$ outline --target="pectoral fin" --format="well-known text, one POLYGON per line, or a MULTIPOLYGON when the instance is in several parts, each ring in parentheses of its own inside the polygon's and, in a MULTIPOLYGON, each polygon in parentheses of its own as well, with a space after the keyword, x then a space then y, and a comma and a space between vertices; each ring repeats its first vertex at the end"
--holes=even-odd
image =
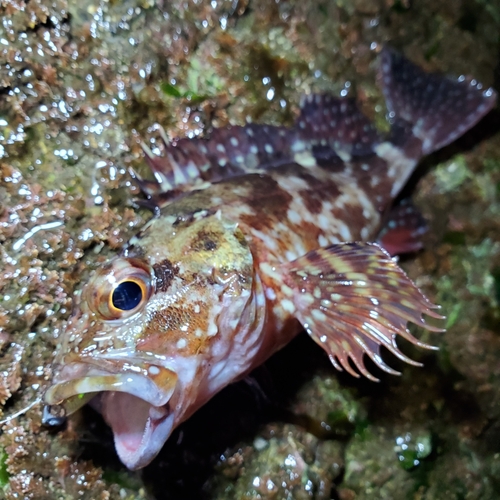
POLYGON ((414 344, 429 349, 433 347, 418 340, 407 330, 407 323, 412 322, 431 331, 443 331, 426 323, 422 315, 443 318, 434 311, 439 307, 432 304, 397 265, 390 255, 377 244, 369 243, 344 243, 313 251, 287 265, 285 282, 293 291, 293 300, 298 318, 308 333, 328 354, 334 366, 340 370, 344 369, 354 376, 360 377, 349 362, 349 358, 361 373, 371 380, 378 380, 364 367, 363 356, 364 352, 385 372, 399 374, 384 363, 380 354, 380 346, 384 346, 401 360, 414 365, 421 365, 402 354, 396 343, 397 334, 414 344))

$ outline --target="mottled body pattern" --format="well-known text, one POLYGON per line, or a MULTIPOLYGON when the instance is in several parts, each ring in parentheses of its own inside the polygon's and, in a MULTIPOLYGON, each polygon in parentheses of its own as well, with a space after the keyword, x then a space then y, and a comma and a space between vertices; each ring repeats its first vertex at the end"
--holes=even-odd
POLYGON ((317 94, 307 98, 294 128, 253 125, 215 130, 209 139, 181 140, 174 146, 167 142, 160 157, 144 148, 156 182, 137 179, 158 213, 115 259, 99 270, 83 290, 79 307, 70 321, 57 361, 53 383, 44 400, 70 413, 90 399, 113 429, 118 455, 129 468, 143 467, 154 457, 175 427, 223 387, 244 376, 304 329, 327 352, 335 367, 376 380, 366 369, 362 358, 366 353, 381 369, 396 374, 381 358, 381 345, 403 360, 412 363, 395 345, 398 334, 425 348, 405 327, 409 321, 436 331, 421 316, 437 316, 433 306, 409 280, 386 251, 373 242, 378 240, 393 253, 418 249, 421 220, 409 204, 390 208, 421 156, 449 143, 479 120, 495 103, 493 91, 483 91, 470 84, 426 74, 388 49, 382 54, 381 77, 392 124, 390 136, 382 137, 356 107, 355 101, 317 94))

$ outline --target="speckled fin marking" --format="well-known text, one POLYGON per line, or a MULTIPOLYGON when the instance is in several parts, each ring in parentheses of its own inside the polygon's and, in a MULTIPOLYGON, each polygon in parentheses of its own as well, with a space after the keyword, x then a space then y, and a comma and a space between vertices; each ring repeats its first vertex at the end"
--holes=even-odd
POLYGON ((422 215, 409 199, 405 198, 399 203, 392 207, 378 236, 377 241, 390 255, 398 255, 406 253, 415 252, 423 248, 422 236, 427 232, 428 228, 426 221, 422 215))
POLYGON ((147 183, 140 186, 148 195, 188 190, 205 182, 216 182, 246 173, 263 171, 293 159, 292 146, 294 139, 293 129, 266 125, 249 124, 245 126, 235 126, 213 130, 209 138, 183 139, 171 143, 162 132, 163 143, 161 156, 155 155, 143 144, 146 160, 157 180, 156 186, 147 183))
POLYGON ((477 82, 461 79, 454 81, 436 74, 428 74, 391 49, 384 49, 381 56, 380 73, 392 125, 390 137, 384 141, 372 124, 362 113, 353 99, 336 97, 326 94, 312 94, 304 98, 300 115, 292 128, 253 124, 214 129, 208 138, 182 139, 171 143, 162 129, 161 155, 157 156, 143 143, 145 158, 155 176, 156 181, 147 181, 134 174, 142 190, 151 197, 158 196, 158 203, 169 201, 182 192, 197 189, 207 182, 216 182, 247 173, 260 173, 289 162, 297 161, 305 168, 320 161, 323 165, 334 158, 347 162, 365 157, 367 168, 387 168, 393 187, 392 197, 396 194, 413 170, 420 157, 451 142, 471 127, 495 105, 496 94, 492 89, 482 90, 477 82), (374 152, 386 162, 372 162, 370 158, 374 152))
POLYGON ((355 100, 351 98, 338 98, 328 94, 311 94, 303 98, 301 113, 296 123, 297 136, 303 143, 326 147, 332 150, 342 158, 347 158, 353 156, 362 156, 371 154, 381 139, 373 124, 359 109, 355 100))
POLYGON ((407 322, 412 322, 431 331, 442 330, 427 324, 423 318, 423 314, 436 318, 443 318, 433 310, 438 308, 430 302, 380 246, 372 243, 345 243, 313 251, 287 265, 285 280, 293 291, 293 299, 297 312, 297 317, 308 333, 328 354, 334 366, 340 370, 344 369, 355 376, 359 376, 350 363, 349 359, 364 376, 372 380, 377 380, 365 367, 363 357, 365 353, 385 372, 399 374, 385 364, 380 355, 380 346, 384 346, 401 360, 414 365, 420 365, 406 356, 397 348, 396 339, 398 334, 419 347, 434 348, 415 339, 407 328, 407 322))
POLYGON ((495 106, 496 94, 493 89, 484 89, 477 81, 463 77, 453 80, 434 73, 427 73, 406 59, 401 54, 385 47, 381 56, 380 73, 382 84, 390 119, 393 120, 393 143, 401 139, 406 140, 412 135, 421 140, 421 154, 426 155, 452 142, 475 124, 490 110, 495 106))
POLYGON ((327 94, 312 94, 303 99, 300 115, 292 128, 253 124, 213 130, 209 138, 184 139, 171 143, 162 130, 161 156, 156 155, 143 143, 146 161, 156 177, 156 182, 146 181, 134 174, 139 185, 148 195, 153 196, 160 193, 177 193, 197 187, 204 182, 215 182, 248 173, 262 173, 285 163, 294 161, 305 152, 312 157, 320 157, 323 161, 335 156, 347 161, 353 156, 360 156, 372 154, 375 146, 382 140, 371 123, 361 112, 352 98, 337 98, 327 94))

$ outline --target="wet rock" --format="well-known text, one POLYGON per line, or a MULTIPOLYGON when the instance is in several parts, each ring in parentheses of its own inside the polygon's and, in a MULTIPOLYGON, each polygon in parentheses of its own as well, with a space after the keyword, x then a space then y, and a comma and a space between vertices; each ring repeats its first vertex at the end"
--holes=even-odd
POLYGON ((214 497, 219 498, 290 499, 304 499, 308 498, 329 499, 335 479, 339 476, 343 466, 342 453, 342 445, 333 441, 319 442, 317 438, 293 426, 286 425, 282 428, 270 427, 254 440, 253 447, 248 446, 240 449, 234 454, 224 455, 218 466, 224 475, 219 475, 217 486, 214 490, 214 497))

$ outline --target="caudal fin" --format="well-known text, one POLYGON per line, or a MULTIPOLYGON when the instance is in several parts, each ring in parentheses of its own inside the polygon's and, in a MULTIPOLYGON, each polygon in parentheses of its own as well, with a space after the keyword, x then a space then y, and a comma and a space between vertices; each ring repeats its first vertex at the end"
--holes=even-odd
POLYGON ((463 77, 453 80, 434 73, 427 73, 406 59, 401 54, 385 47, 381 55, 380 73, 389 116, 394 125, 395 140, 404 141, 404 135, 412 135, 421 140, 421 155, 426 155, 452 142, 475 124, 494 107, 497 94, 492 88, 484 89, 476 80, 463 77))

